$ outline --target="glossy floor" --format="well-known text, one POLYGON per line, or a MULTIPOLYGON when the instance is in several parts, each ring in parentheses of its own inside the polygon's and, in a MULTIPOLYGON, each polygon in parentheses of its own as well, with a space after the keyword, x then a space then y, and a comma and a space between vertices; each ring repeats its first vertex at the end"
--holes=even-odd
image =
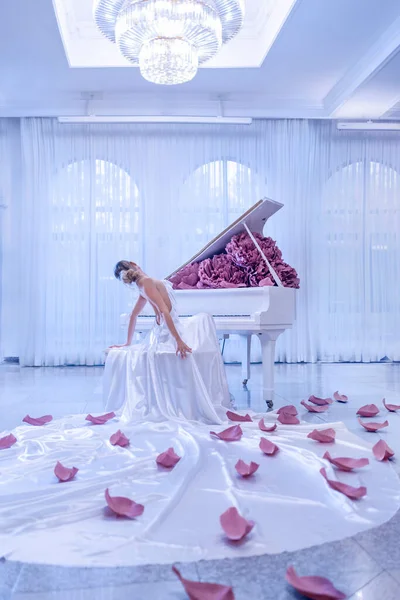
MULTIPOLYGON (((293 564, 300 574, 320 574, 328 577, 353 600, 398 600, 400 596, 400 512, 390 522, 376 529, 365 532, 353 538, 296 552, 220 561, 202 561, 198 563, 182 565, 182 574, 189 578, 233 584, 236 600, 286 600, 297 597, 286 585, 284 575, 288 565, 293 564)), ((0 600, 7 598, 31 600, 116 600, 125 599, 184 600, 186 596, 169 567, 164 565, 132 568, 72 569, 26 565, 0 560, 0 600)), ((354 415, 354 407, 374 402, 379 405, 383 397, 389 402, 400 404, 400 365, 388 364, 358 365, 277 365, 275 408, 288 403, 297 404, 312 393, 319 396, 331 395, 337 389, 349 396, 348 405, 333 404, 328 415, 311 415, 300 408, 301 418, 315 422, 343 420, 348 428, 370 442, 372 436, 360 427, 354 415)), ((101 382, 102 368, 20 369, 16 366, 2 365, 0 369, 0 430, 10 429, 19 424, 26 413, 39 414, 51 413, 56 417, 69 413, 102 411, 101 382)), ((247 389, 242 388, 240 380, 240 367, 230 365, 227 369, 230 388, 238 408, 251 408, 258 411, 265 407, 261 397, 261 369, 256 365, 247 389)), ((390 429, 385 438, 400 458, 400 415, 392 415, 390 429)), ((399 460, 392 465, 400 475, 399 460)))

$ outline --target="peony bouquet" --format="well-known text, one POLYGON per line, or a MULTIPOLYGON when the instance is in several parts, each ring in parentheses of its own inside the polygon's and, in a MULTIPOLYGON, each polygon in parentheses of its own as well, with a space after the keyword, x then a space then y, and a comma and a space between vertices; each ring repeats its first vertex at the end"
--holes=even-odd
MULTIPOLYGON (((247 233, 243 233, 233 236, 223 252, 200 262, 188 264, 170 278, 174 289, 215 288, 253 287, 272 286, 276 285, 272 274, 263 258, 247 233)), ((299 288, 299 279, 295 269, 282 260, 282 254, 275 241, 268 237, 264 237, 259 234, 253 234, 266 257, 285 287, 299 288)))

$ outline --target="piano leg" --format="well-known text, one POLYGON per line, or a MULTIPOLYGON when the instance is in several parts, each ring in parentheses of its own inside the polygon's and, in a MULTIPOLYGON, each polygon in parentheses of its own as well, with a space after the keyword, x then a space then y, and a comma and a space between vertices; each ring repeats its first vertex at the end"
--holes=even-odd
POLYGON ((249 335, 245 335, 241 336, 242 340, 242 382, 245 387, 250 377, 250 364, 251 342, 251 334, 249 335))
POLYGON ((263 396, 269 408, 273 408, 274 392, 274 374, 275 348, 276 340, 278 337, 284 330, 279 331, 266 331, 259 334, 262 351, 263 386, 263 396))

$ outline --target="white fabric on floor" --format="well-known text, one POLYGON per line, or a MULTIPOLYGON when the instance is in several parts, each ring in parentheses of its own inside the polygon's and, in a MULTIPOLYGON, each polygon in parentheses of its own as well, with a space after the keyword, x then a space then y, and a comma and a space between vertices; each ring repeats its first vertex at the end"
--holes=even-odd
MULTIPOLYGON (((0 555, 9 559, 67 565, 110 566, 197 560, 280 552, 340 539, 385 522, 394 514, 400 503, 400 481, 390 465, 379 463, 374 459, 368 445, 351 433, 340 423, 333 424, 338 436, 334 445, 320 444, 307 438, 311 425, 284 426, 280 424, 272 434, 262 434, 256 422, 242 424, 244 436, 239 442, 225 442, 210 436, 210 430, 219 431, 229 426, 225 415, 229 394, 213 321, 208 315, 196 315, 184 325, 179 322, 170 285, 166 284, 171 303, 171 316, 180 334, 193 349, 193 354, 183 361, 175 355, 176 345, 162 319, 142 343, 127 348, 111 350, 107 359, 105 375, 106 409, 118 411, 118 417, 104 425, 90 425, 83 415, 68 416, 41 427, 23 426, 14 430, 18 443, 9 449, 0 451, 0 555), (333 456, 370 457, 371 465, 354 473, 334 474, 332 466, 326 465, 330 476, 355 486, 366 485, 369 495, 356 503, 329 488, 319 471, 325 462, 320 458, 328 447, 333 456), (222 532, 218 517, 232 506, 236 506, 242 515, 256 522, 256 527, 242 544, 229 544, 222 532), (125 496, 145 506, 144 514, 134 520, 117 518, 104 512, 104 492, 108 487, 112 496, 125 496), (181 459, 172 471, 157 466, 156 457, 172 446, 181 459), (260 468, 252 478, 242 480, 234 469, 238 459, 260 463, 260 468), (67 467, 78 467, 76 479, 59 484, 53 472, 57 460, 67 467), (277 455, 268 458, 258 449, 262 435, 274 441, 280 449, 277 455), (130 440, 129 448, 113 447, 108 438, 120 428, 130 440)), ((265 420, 274 422, 277 414, 268 414, 265 420)))
MULTIPOLYGON (((390 464, 377 462, 372 455, 370 445, 348 431, 342 423, 328 424, 337 431, 336 443, 327 445, 307 439, 307 433, 313 429, 312 425, 280 426, 271 434, 261 433, 256 422, 241 424, 244 434, 241 441, 228 443, 212 438, 209 429, 219 431, 232 423, 212 426, 176 420, 149 423, 144 421, 129 425, 116 419, 102 426, 94 426, 84 421, 84 415, 74 415, 41 427, 21 426, 14 431, 19 444, 0 453, 0 555, 12 560, 79 566, 115 566, 245 556, 294 550, 347 537, 385 522, 397 511, 400 503, 400 482, 390 464), (236 506, 242 515, 255 521, 255 528, 245 541, 238 545, 227 542, 220 527, 219 515, 231 506, 236 506), (104 492, 107 487, 112 495, 124 495, 146 506, 143 515, 134 520, 106 516, 104 492), (319 472, 322 466, 327 467, 328 475, 355 486, 365 485, 369 491, 361 501, 352 501, 329 487, 319 472), (336 472, 321 456, 328 449, 332 456, 370 457, 370 465, 353 473, 336 472), (171 446, 183 458, 171 472, 156 466, 156 456, 171 446), (66 466, 80 468, 75 480, 60 484, 52 472, 57 460, 66 466), (259 471, 250 479, 241 479, 233 468, 239 458, 247 462, 254 461, 260 464, 259 471), (281 450, 273 457, 264 456, 257 445, 262 435, 276 443, 281 450), (120 428, 130 439, 131 445, 126 449, 111 446, 109 436, 120 428)), ((265 422, 274 422, 277 414, 268 414, 265 422)), ((374 444, 379 438, 371 433, 371 440, 374 444)))

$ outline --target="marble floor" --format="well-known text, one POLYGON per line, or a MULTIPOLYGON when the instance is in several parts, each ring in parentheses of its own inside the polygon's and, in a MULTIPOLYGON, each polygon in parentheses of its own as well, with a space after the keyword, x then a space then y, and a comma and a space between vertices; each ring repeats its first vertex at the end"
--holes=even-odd
MULTIPOLYGON (((392 520, 380 527, 341 541, 317 546, 296 552, 219 561, 205 561, 178 565, 186 578, 233 585, 236 600, 286 600, 301 598, 286 585, 284 575, 288 565, 293 564, 300 574, 316 574, 326 576, 352 600, 400 600, 400 510, 392 520)), ((10 562, 0 556, 0 600, 143 600, 184 600, 187 596, 168 565, 154 565, 128 568, 62 568, 10 562)), ((355 407, 374 402, 379 405, 384 396, 388 402, 400 404, 400 364, 360 364, 276 365, 276 392, 274 409, 289 402, 297 405, 311 394, 324 397, 338 390, 349 396, 349 404, 333 404, 328 414, 312 415, 299 406, 300 417, 311 422, 343 421, 349 429, 369 442, 376 442, 379 434, 370 434, 360 427, 355 417, 355 407)), ((0 432, 17 426, 26 413, 52 414, 57 417, 70 413, 102 411, 101 381, 102 369, 85 367, 33 369, 0 364, 0 432)), ((240 366, 227 366, 229 385, 238 409, 266 410, 261 395, 261 368, 255 364, 247 389, 242 388, 240 366)), ((400 458, 400 414, 390 413, 390 432, 382 434, 400 458)), ((392 463, 400 477, 400 459, 392 463)))

